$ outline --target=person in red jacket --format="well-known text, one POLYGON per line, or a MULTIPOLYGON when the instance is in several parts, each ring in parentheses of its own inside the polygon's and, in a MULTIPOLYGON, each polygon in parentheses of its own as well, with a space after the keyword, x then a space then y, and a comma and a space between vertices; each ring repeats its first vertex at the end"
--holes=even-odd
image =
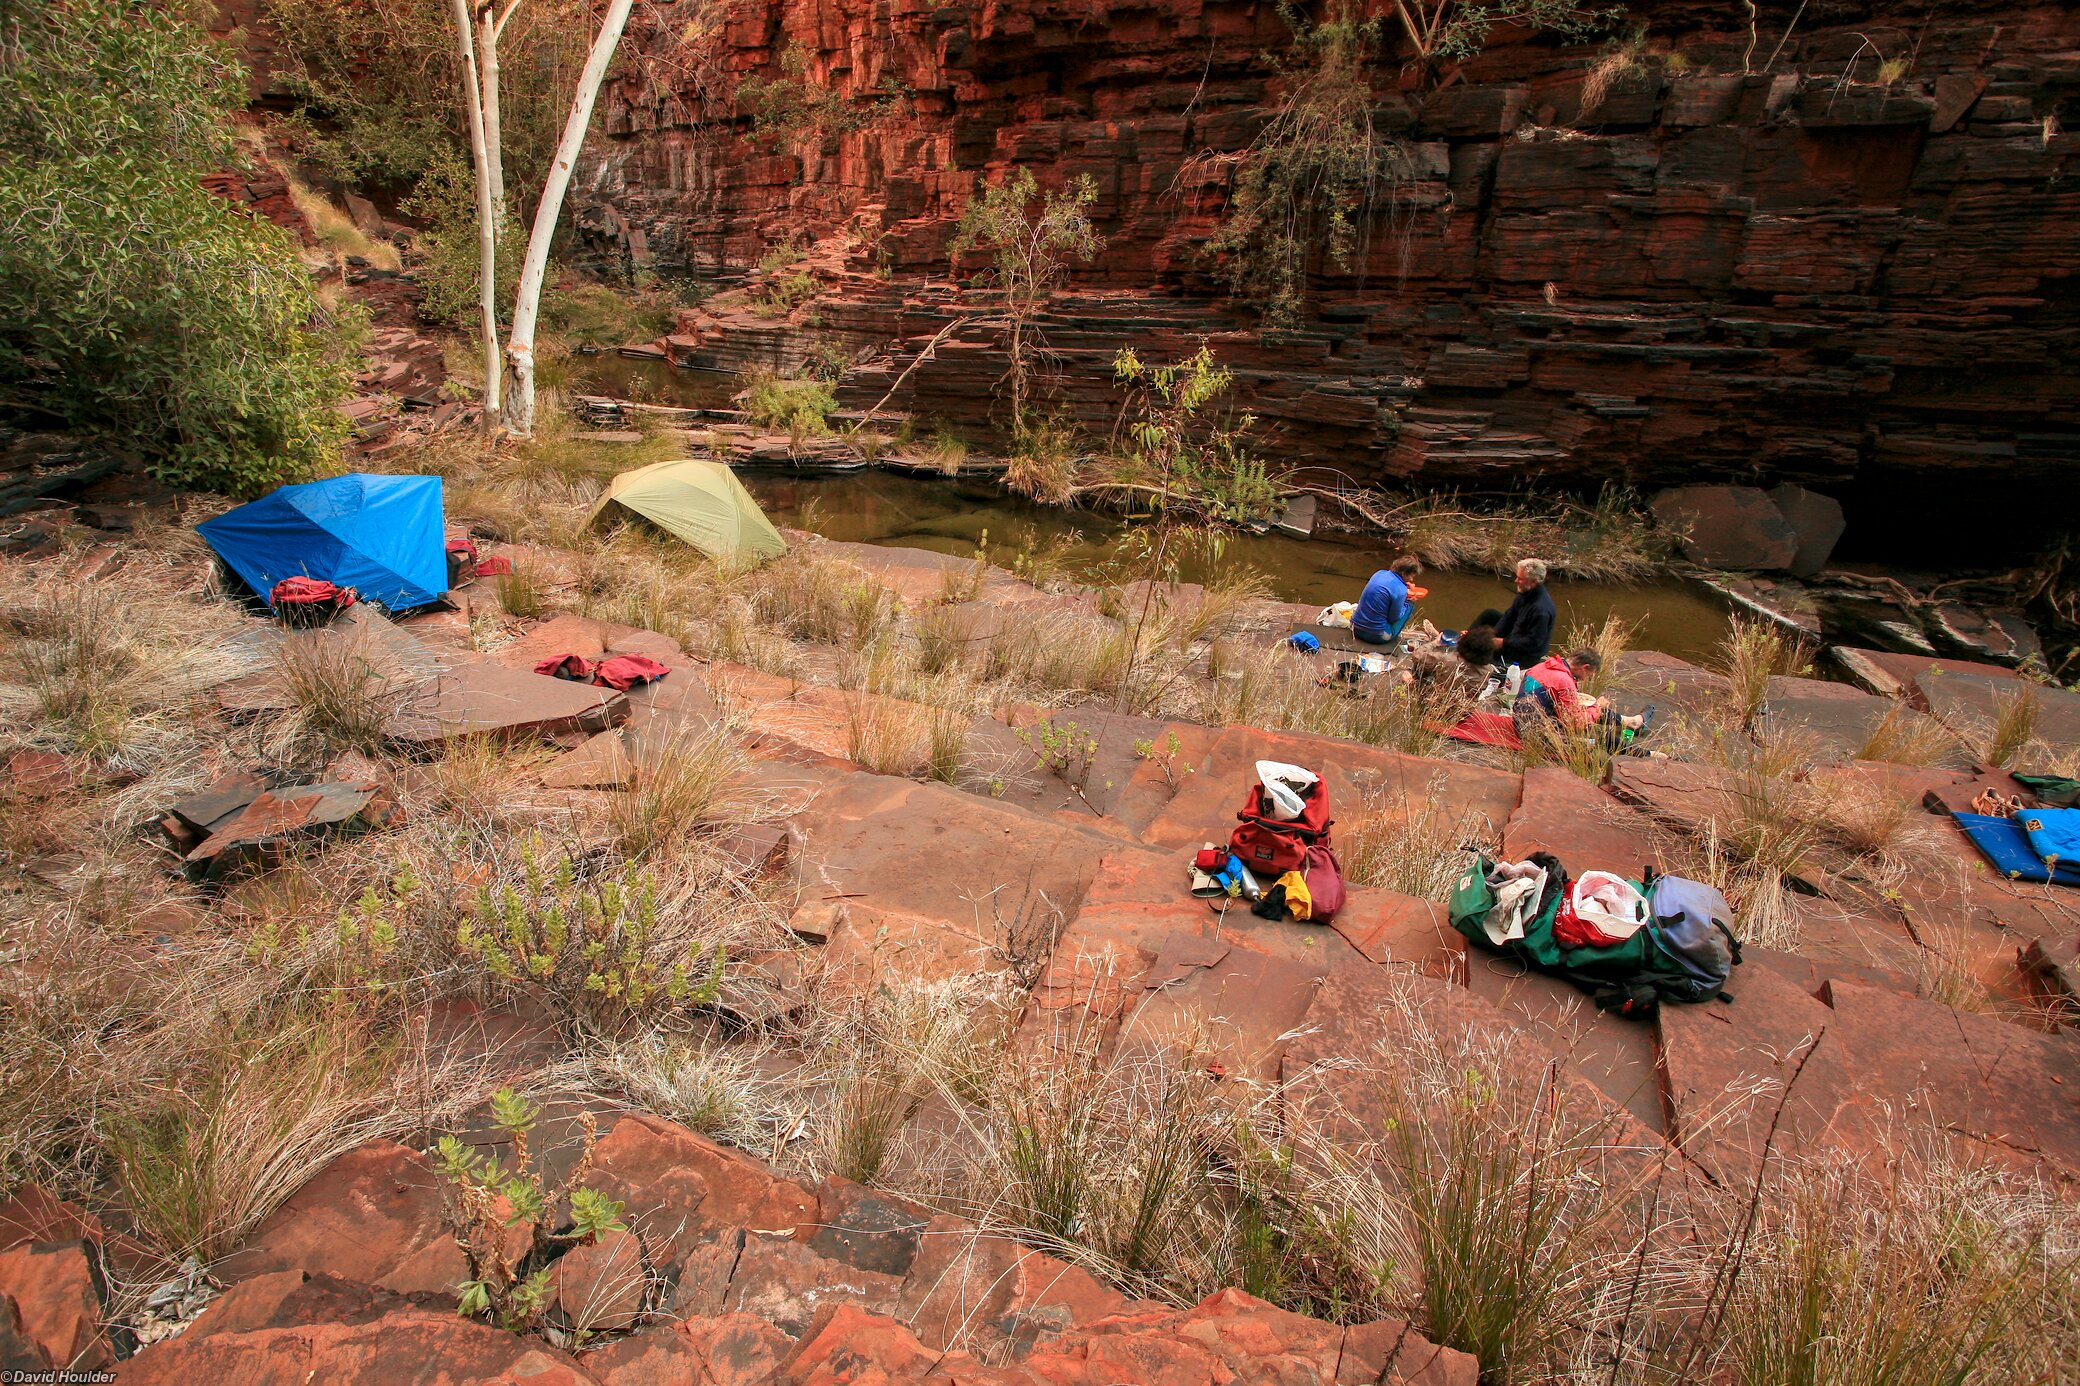
POLYGON ((1553 655, 1526 671, 1522 688, 1511 709, 1520 739, 1527 742, 1550 726, 1575 731, 1601 726, 1607 739, 1614 743, 1623 729, 1638 730, 1644 726, 1643 715, 1620 715, 1603 700, 1582 695, 1578 684, 1601 668, 1601 658, 1592 650, 1582 649, 1565 656, 1553 655))

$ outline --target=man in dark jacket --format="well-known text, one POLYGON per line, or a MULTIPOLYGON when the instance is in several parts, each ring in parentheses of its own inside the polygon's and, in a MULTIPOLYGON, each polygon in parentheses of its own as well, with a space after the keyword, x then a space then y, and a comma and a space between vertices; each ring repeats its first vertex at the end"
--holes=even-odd
POLYGON ((1516 597, 1495 627, 1495 635, 1501 640, 1501 662, 1528 669, 1545 658, 1549 651, 1557 615, 1554 602, 1544 585, 1548 566, 1540 559, 1524 559, 1515 566, 1516 597))

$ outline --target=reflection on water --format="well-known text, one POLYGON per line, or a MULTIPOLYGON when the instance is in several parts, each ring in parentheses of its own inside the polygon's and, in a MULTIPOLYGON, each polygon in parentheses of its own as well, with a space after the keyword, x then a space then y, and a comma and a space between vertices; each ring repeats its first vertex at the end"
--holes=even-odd
MULTIPOLYGON (((994 561, 1006 567, 1020 547, 1078 535, 1068 553, 1071 571, 1091 572, 1104 564, 1127 523, 1116 516, 1089 512, 1070 513, 1032 505, 984 484, 933 480, 879 472, 817 477, 747 471, 739 474, 775 524, 817 531, 833 539, 920 548, 965 556, 972 554, 985 529, 994 561)), ((1642 623, 1636 644, 1695 661, 1708 656, 1727 630, 1728 612, 1714 597, 1689 583, 1663 578, 1629 587, 1556 580, 1551 583, 1563 634, 1571 625, 1600 623, 1606 613, 1642 623)), ((1392 556, 1392 550, 1378 543, 1296 539, 1276 534, 1230 538, 1221 563, 1248 563, 1263 573, 1281 599, 1319 604, 1356 599, 1366 580, 1392 556)), ((1512 595, 1508 582, 1488 574, 1432 572, 1420 580, 1431 591, 1418 613, 1445 628, 1464 625, 1486 607, 1504 608, 1512 595)), ((1197 582, 1207 573, 1188 569, 1180 576, 1197 582)))
POLYGON ((737 377, 727 372, 678 368, 663 360, 632 358, 610 352, 573 358, 571 394, 595 394, 628 401, 685 408, 733 408, 730 397, 740 386, 737 377))

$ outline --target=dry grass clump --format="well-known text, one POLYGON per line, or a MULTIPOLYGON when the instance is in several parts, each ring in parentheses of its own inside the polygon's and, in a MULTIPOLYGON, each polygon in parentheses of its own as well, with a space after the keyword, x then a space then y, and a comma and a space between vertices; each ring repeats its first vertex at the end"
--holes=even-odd
POLYGON ((1467 848, 1493 854, 1499 847, 1500 833, 1494 824, 1475 810, 1450 812, 1442 796, 1446 785, 1441 777, 1433 779, 1421 794, 1413 797, 1402 787, 1369 786, 1355 810, 1346 807, 1337 837, 1339 859, 1347 881, 1441 902, 1447 901, 1464 866, 1467 848))
POLYGON ((615 797, 606 815, 620 850, 632 858, 672 851, 708 829, 745 818, 749 803, 734 787, 751 765, 734 727, 724 718, 702 727, 682 729, 646 747, 638 754, 629 788, 615 797))
POLYGON ((1881 761, 1907 766, 1928 767, 1952 764, 1958 759, 1958 747, 1955 739, 1942 724, 1901 704, 1896 704, 1887 710, 1856 754, 1856 759, 1881 761))
POLYGON ((836 1010, 819 1020, 819 1063, 832 1095, 823 1107, 817 1137, 824 1161, 834 1173, 864 1183, 880 1177, 912 1117, 940 1084, 953 1085, 969 1070, 972 1047, 984 1039, 976 986, 966 980, 942 983, 880 984, 851 991, 836 1010))
POLYGON ((1405 502, 1383 516, 1404 549, 1435 569, 1478 568, 1508 574, 1519 559, 1536 554, 1548 562, 1552 572, 1591 581, 1631 582, 1650 576, 1667 558, 1668 544, 1641 509, 1636 495, 1609 486, 1589 505, 1564 498, 1524 497, 1500 507, 1465 508, 1455 494, 1430 495, 1405 502))
POLYGON ((334 1007, 309 1013, 257 1019, 228 1030, 202 1054, 199 1070, 143 1107, 113 1119, 110 1146, 128 1203, 143 1225, 177 1259, 192 1255, 208 1262, 230 1250, 265 1216, 332 1159, 375 1135, 409 1125, 397 1081, 397 1041, 350 1010, 334 1007))
POLYGON ((1569 651, 1588 648, 1599 655, 1601 664, 1582 685, 1582 691, 1599 697, 1609 692, 1617 675, 1620 658, 1631 646, 1645 620, 1629 621, 1611 612, 1600 625, 1577 625, 1570 628, 1558 648, 1569 651))
POLYGON ((1074 612, 1052 612, 994 635, 983 647, 982 676, 986 681, 1006 683, 1014 689, 1039 693, 1110 692, 1117 689, 1128 673, 1132 651, 1129 635, 1110 619, 1074 612))
POLYGON ((1997 695, 1995 721, 1977 747, 1981 761, 1990 768, 2005 769, 2014 768, 2023 751, 2031 744, 2042 709, 2042 699, 2035 686, 2023 681, 2017 681, 2014 688, 1997 695))
POLYGON ((920 773, 932 760, 931 738, 936 722, 932 709, 904 699, 868 692, 857 692, 846 696, 846 757, 877 774, 908 776, 920 773))
POLYGON ((1715 667, 1729 679, 1729 717, 1741 728, 1751 727, 1768 696, 1768 678, 1774 675, 1804 676, 1810 672, 1812 653, 1811 643, 1773 622, 1736 615, 1731 619, 1729 632, 1722 642, 1715 667))
POLYGON ((387 648, 367 630, 358 627, 343 630, 329 629, 295 634, 285 638, 275 655, 275 674, 290 707, 276 725, 273 741, 280 747, 312 750, 322 755, 346 750, 375 751, 383 747, 411 677, 387 648))
POLYGON ((650 1036, 593 1045, 553 1077, 624 1095, 643 1110, 652 1111, 717 1140, 755 1150, 769 1144, 777 1107, 791 1086, 779 1076, 787 1064, 769 1045, 757 1044, 738 1046, 699 1042, 682 1036, 650 1036))
POLYGON ((2080 1282, 2074 1274, 2080 1227, 2070 1208, 1985 1166, 1966 1165, 1938 1140, 1915 1144, 1875 1172, 1846 1161, 1802 1161, 1789 1168, 1779 1190, 1758 1205, 1754 1228, 1737 1243, 1739 1257, 1717 1306, 1722 1337, 1710 1357, 1736 1386, 1777 1386, 1781 1383, 2023 1382, 2064 1380, 2080 1363, 2080 1282))
POLYGON ((196 748, 186 704, 197 693, 252 666, 253 655, 221 639, 241 618, 227 607, 185 600, 204 580, 178 559, 133 552, 120 567, 90 576, 69 567, 0 560, 0 718, 16 742, 79 752, 123 770, 146 771, 196 748))
POLYGON ((1391 1008, 1383 1037, 1327 1090, 1287 1093, 1290 1178, 1279 1189, 1277 1220, 1290 1246, 1313 1253, 1305 1265, 1318 1299, 1339 1302, 1352 1319, 1402 1314, 1433 1339, 1480 1357, 1484 1382, 1551 1380, 1582 1341, 1606 1336, 1624 1321, 1626 1283, 1655 1298, 1673 1287, 1648 1242, 1673 1230, 1652 1203, 1658 1152, 1625 1148, 1617 1109, 1592 1102, 1563 1078, 1562 1063, 1520 1037, 1431 1015, 1420 993, 1412 990, 1391 1008))

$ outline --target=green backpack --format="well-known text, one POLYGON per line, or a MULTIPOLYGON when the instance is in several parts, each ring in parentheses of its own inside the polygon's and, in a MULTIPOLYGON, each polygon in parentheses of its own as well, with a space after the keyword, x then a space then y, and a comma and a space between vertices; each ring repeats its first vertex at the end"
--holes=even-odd
POLYGON ((1618 944, 1601 947, 1566 948, 1554 935, 1553 922, 1566 898, 1567 882, 1563 871, 1559 888, 1550 888, 1536 917, 1527 924, 1524 937, 1496 946, 1489 938, 1483 923, 1497 899, 1486 879, 1494 864, 1483 854, 1469 853, 1469 863, 1455 884, 1448 908, 1452 927, 1482 951, 1515 959, 1528 968, 1559 977, 1593 996, 1599 1007, 1642 1018, 1652 1014, 1670 969, 1651 928, 1643 928, 1618 944))

